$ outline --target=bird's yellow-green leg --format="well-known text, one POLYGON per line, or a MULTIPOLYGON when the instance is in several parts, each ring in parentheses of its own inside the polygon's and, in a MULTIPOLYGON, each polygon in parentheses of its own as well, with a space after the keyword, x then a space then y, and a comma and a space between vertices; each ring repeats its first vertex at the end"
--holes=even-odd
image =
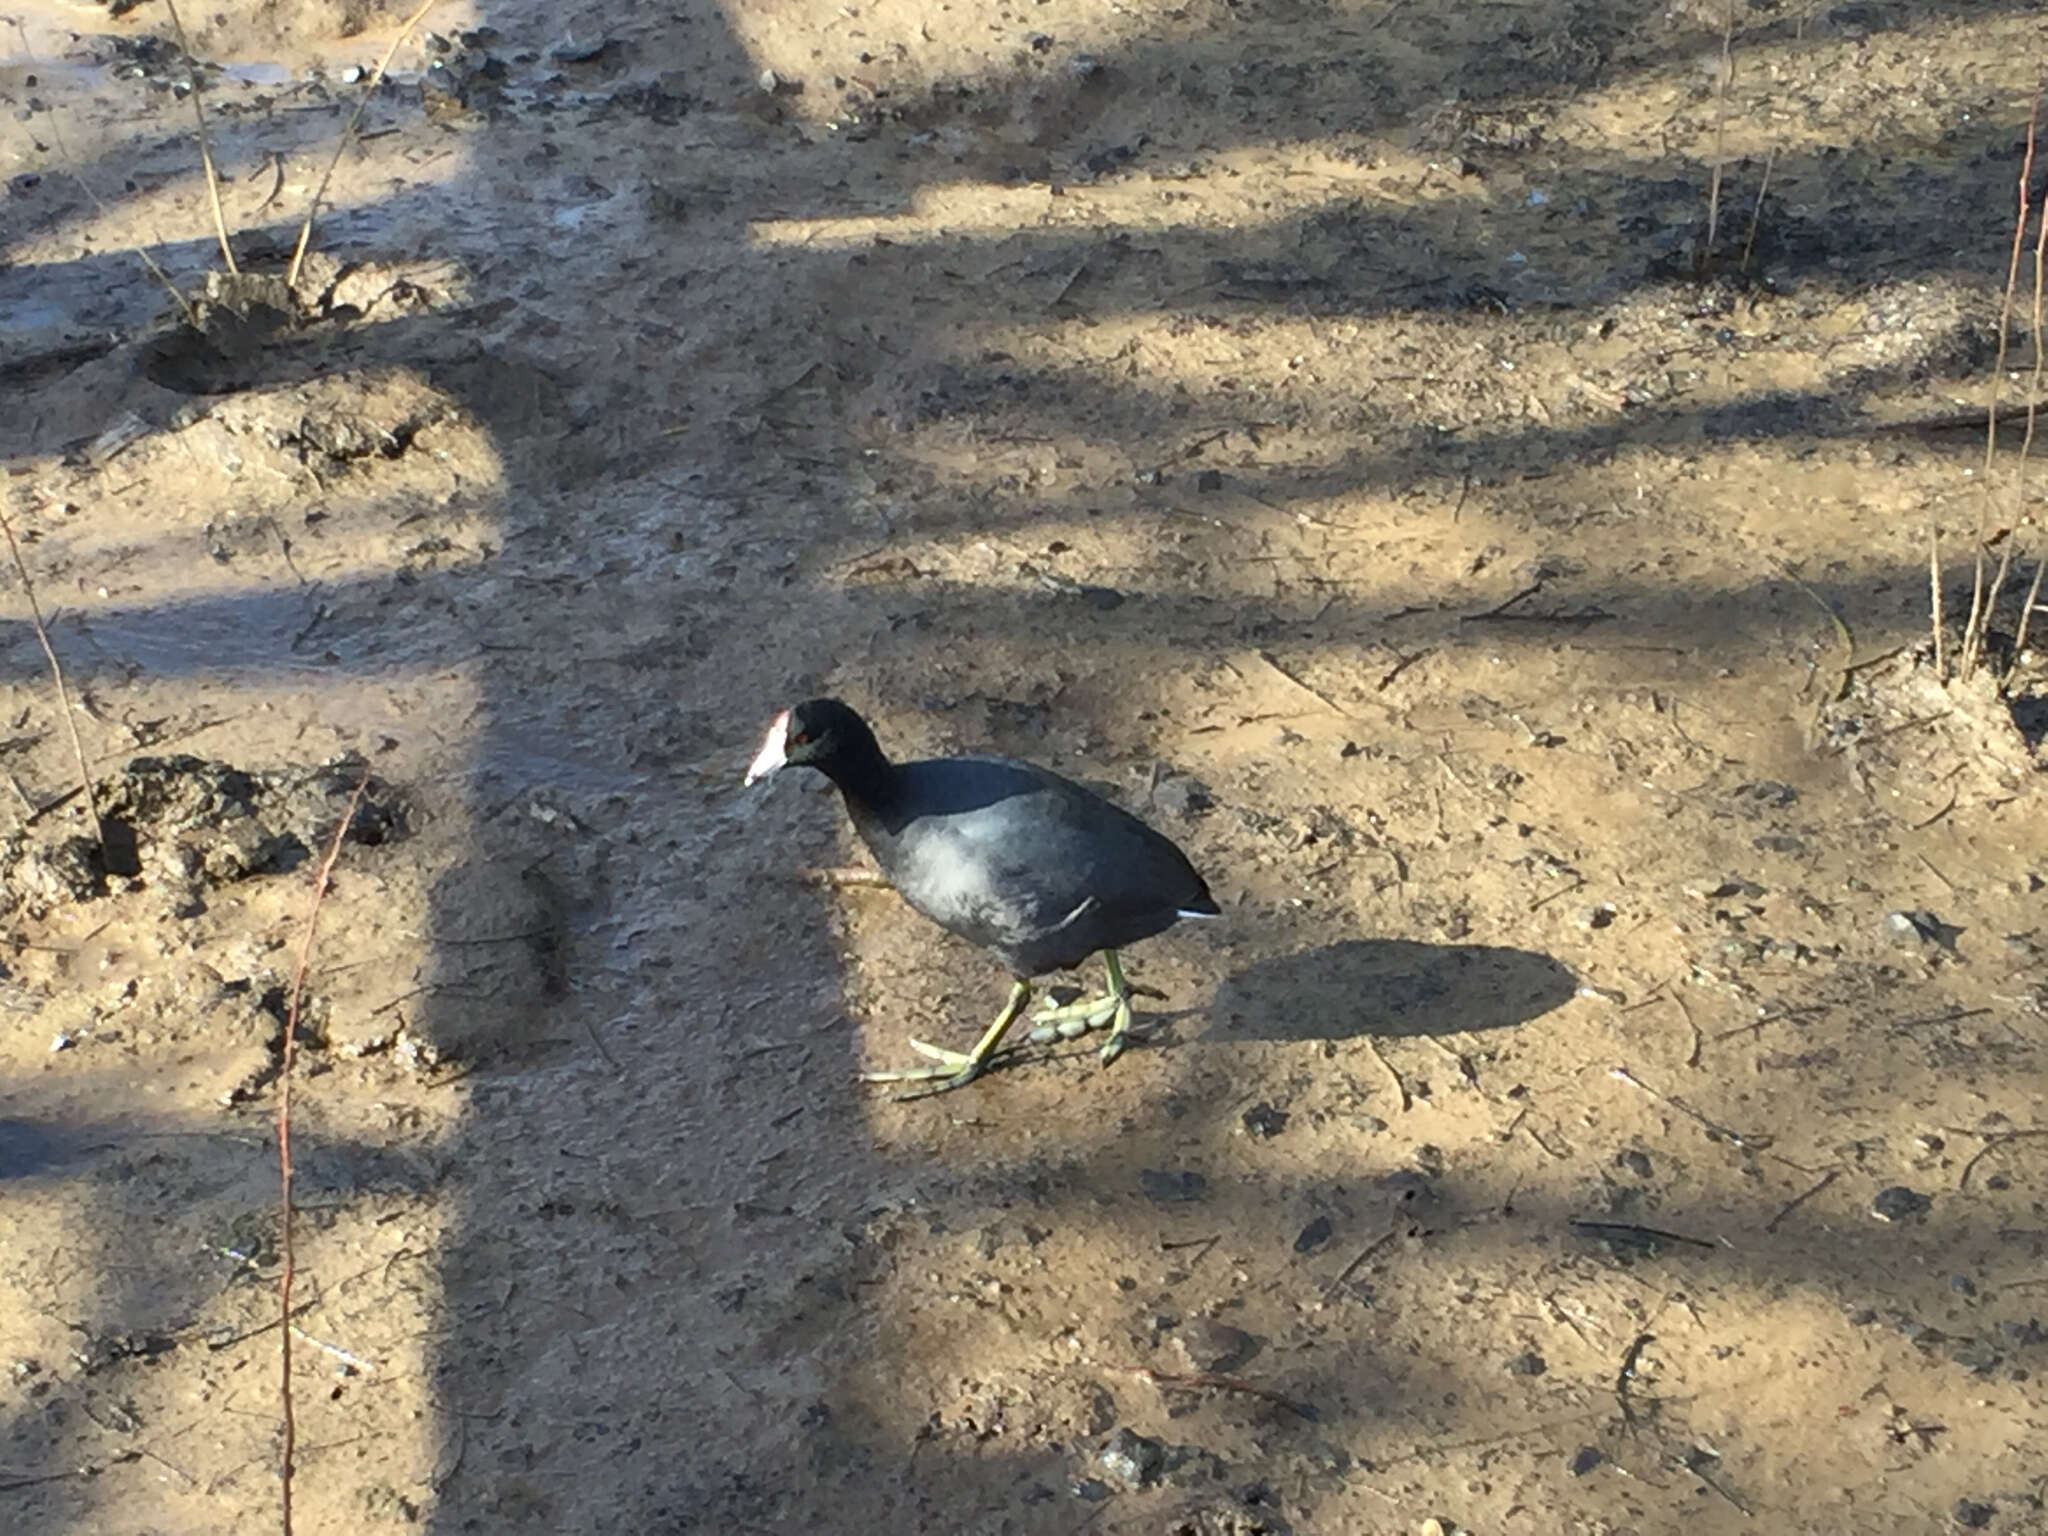
POLYGON ((978 1077, 1000 1045, 1005 1034, 1026 1007, 1032 994, 1028 982, 1017 980, 1004 1007, 970 1052, 962 1054, 912 1037, 909 1043, 914 1050, 932 1059, 930 1065, 862 1073, 864 1082, 922 1082, 930 1085, 898 1095, 899 1101, 911 1101, 961 1087, 978 1077))
POLYGON ((1132 1017, 1130 990, 1115 950, 1102 951, 1108 985, 1105 994, 1042 1010, 1033 1016, 1029 1040, 1035 1044, 1049 1044, 1060 1039, 1076 1039, 1090 1030, 1109 1023, 1111 1032, 1100 1053, 1105 1066, 1115 1060, 1123 1051, 1132 1017))

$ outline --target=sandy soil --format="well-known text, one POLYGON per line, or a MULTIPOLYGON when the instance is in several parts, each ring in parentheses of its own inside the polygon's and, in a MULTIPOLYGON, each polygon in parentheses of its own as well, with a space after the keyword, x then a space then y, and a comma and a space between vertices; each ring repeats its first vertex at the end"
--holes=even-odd
POLYGON ((104 868, 18 580, 0 592, 0 1526, 21 1536, 276 1528, 275 1099, 283 1004, 318 851, 365 757, 377 776, 324 912, 298 1062, 302 1532, 1535 1532, 2043 1530, 2048 1430, 2043 1008, 2048 995, 2039 666, 2021 663, 2014 696, 1934 679, 1926 530, 1940 526, 1959 613, 1973 529, 2013 520, 2013 456, 1929 422, 1981 411, 1991 376, 2025 101, 2042 65, 2040 16, 2021 0, 1741 6, 1726 78, 1718 6, 1227 3, 443 4, 402 49, 336 174, 297 288, 282 282, 298 223, 397 15, 345 0, 188 7, 236 265, 225 280, 168 11, 22 2, 0 48, 0 456, 101 801, 133 853, 104 868), (1190 849, 1228 913, 1135 950, 1148 1037, 1111 1070, 1072 1050, 913 1106, 855 1082, 917 1034, 965 1041, 1001 999, 1003 977, 878 891, 801 880, 855 853, 822 783, 737 783, 774 710, 826 690, 856 702, 903 753, 993 746, 1104 783, 1190 849))

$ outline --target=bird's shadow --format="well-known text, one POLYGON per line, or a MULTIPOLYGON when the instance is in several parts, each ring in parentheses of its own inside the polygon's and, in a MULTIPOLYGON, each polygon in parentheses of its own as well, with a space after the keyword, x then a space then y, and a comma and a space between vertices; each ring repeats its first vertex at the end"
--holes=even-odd
POLYGON ((1441 945, 1399 940, 1348 940, 1256 962, 1233 974, 1219 988, 1211 1008, 1210 1041, 1336 1039, 1433 1035, 1507 1028, 1538 1018, 1573 997, 1579 982, 1567 968, 1549 956, 1511 947, 1463 944, 1441 945))

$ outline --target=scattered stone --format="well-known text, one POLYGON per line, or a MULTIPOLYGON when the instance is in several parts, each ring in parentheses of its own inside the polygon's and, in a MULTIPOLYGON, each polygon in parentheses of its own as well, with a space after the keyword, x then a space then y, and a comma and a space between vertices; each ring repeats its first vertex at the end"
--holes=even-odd
POLYGON ((1269 1104, 1262 1103, 1246 1111, 1242 1117, 1242 1123, 1246 1132, 1261 1139, 1270 1139, 1283 1131, 1290 1117, 1287 1112, 1269 1104))
POLYGON ((1326 1214, 1315 1218, 1302 1229, 1294 1243, 1294 1251, 1299 1254, 1306 1254, 1314 1251, 1327 1243, 1333 1234, 1334 1228, 1332 1221, 1326 1214))
POLYGON ((1223 479, 1221 472, 1213 467, 1199 471, 1195 481, 1196 489, 1200 492, 1214 492, 1222 489, 1223 479))
POLYGON ((1972 1529, 1981 1528, 1989 1524, 1996 1514, 1995 1507, 1991 1504, 1966 1498, 1959 1498, 1952 1507, 1951 1516, 1958 1525, 1972 1529))
POLYGON ((1806 850, 1806 844, 1803 839, 1790 834, 1775 833, 1758 835, 1751 841, 1755 851, 1782 854, 1795 857, 1802 856, 1806 850))
POLYGON ((1213 793, 1199 780, 1187 774, 1173 774, 1162 779, 1151 791, 1152 805, 1163 813, 1183 819, 1194 819, 1206 813, 1214 804, 1213 793))
POLYGON ((1139 1435, 1128 1427, 1121 1427, 1115 1431, 1097 1453, 1096 1466, 1112 1484, 1119 1484, 1128 1490, 1136 1490, 1158 1481, 1165 1460, 1165 1449, 1162 1442, 1139 1435))
POLYGON ((1900 1316, 1895 1319, 1897 1330, 1902 1337, 1919 1348, 1932 1349, 1948 1342, 1948 1335, 1938 1329, 1907 1316, 1900 1316))
POLYGON ((1197 1318, 1180 1330, 1176 1337, 1176 1342, 1191 1368, 1204 1373, 1231 1372, 1240 1368, 1256 1355, 1262 1346, 1260 1340, 1241 1329, 1209 1319, 1197 1318))
POLYGON ((1967 1298, 1974 1298, 1977 1294, 1977 1288, 1973 1280, 1965 1274, 1957 1273, 1951 1275, 1949 1281, 1950 1289, 1957 1294, 1967 1298))
POLYGON ((1580 908, 1575 915, 1575 924, 1582 930, 1595 931, 1604 929, 1612 925, 1617 916, 1616 909, 1609 902, 1580 908))
POLYGON ((1226 1481, 1231 1473, 1228 1465, 1214 1453, 1197 1446, 1176 1445, 1165 1448, 1162 1481, 1172 1486, 1193 1487, 1226 1481))
POLYGON ((1075 1497, 1088 1502, 1099 1502, 1110 1497, 1114 1491, 1105 1482, 1095 1478, 1076 1479, 1070 1486, 1070 1492, 1075 1497))
POLYGON ((1585 1445, 1576 1450, 1569 1464, 1569 1469, 1574 1477, 1583 1477, 1596 1468, 1606 1459, 1604 1453, 1597 1446, 1585 1445))
POLYGON ((1638 1149, 1626 1149, 1616 1154, 1614 1159, 1615 1165, 1646 1181, 1652 1177, 1652 1163, 1647 1154, 1638 1149))
POLYGON ((1925 908, 1888 912, 1882 920, 1882 931, 1887 940, 1895 947, 1918 950, 1932 946, 1954 953, 1961 928, 1943 922, 1936 914, 1925 908))
POLYGON ((1956 1364, 1976 1375, 1983 1376, 1991 1375, 2003 1362, 2003 1354, 1987 1340, 1968 1339, 1960 1342, 1952 1352, 1951 1357, 1956 1364))
POLYGON ((1726 901, 1739 897, 1751 900, 1759 899, 1766 894, 1765 888, 1751 881, 1733 877, 1688 881, 1682 886, 1683 893, 1692 899, 1704 902, 1726 901))
POLYGON ((1207 1195, 1207 1181, 1201 1174, 1188 1170, 1168 1171, 1146 1169, 1140 1172, 1139 1181, 1142 1190, 1147 1197, 1159 1203, 1184 1203, 1200 1200, 1207 1195))
POLYGON ((1526 1377, 1537 1377, 1547 1373, 1547 1361, 1538 1353, 1532 1350, 1513 1356, 1506 1364, 1510 1374, 1526 1377))
POLYGON ((2022 1347, 2034 1347, 2048 1342, 2048 1332, 2037 1318, 2030 1318, 2024 1323, 2008 1320, 1998 1324, 1998 1332, 2010 1344, 2022 1347))
POLYGON ((1926 1214, 1931 1208, 1931 1198, 1901 1184, 1883 1189, 1874 1197, 1870 1209, 1873 1217, 1886 1222, 1896 1222, 1926 1214))
POLYGON ((1739 786, 1733 791, 1732 798, 1745 799, 1767 808, 1780 809, 1789 807, 1799 799, 1799 793, 1795 788, 1779 781, 1766 780, 1739 786))

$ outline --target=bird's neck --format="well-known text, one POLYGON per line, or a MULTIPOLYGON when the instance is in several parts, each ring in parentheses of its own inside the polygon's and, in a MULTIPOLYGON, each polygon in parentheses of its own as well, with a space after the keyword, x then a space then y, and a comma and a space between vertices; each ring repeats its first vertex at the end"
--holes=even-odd
POLYGON ((888 811, 896 798, 897 774, 894 766, 871 737, 865 741, 853 744, 830 762, 817 765, 836 785, 849 806, 882 814, 888 811))

